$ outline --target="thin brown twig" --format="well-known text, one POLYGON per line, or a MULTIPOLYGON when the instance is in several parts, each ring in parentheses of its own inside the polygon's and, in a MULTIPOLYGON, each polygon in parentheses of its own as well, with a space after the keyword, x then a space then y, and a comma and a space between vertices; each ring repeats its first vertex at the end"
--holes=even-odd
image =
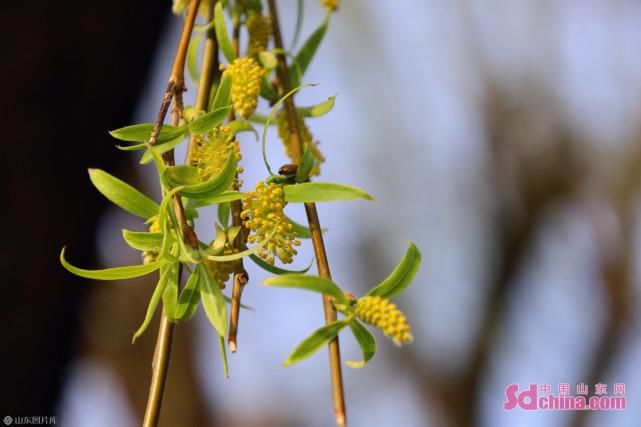
MULTIPOLYGON (((230 350, 234 354, 237 350, 237 338, 241 299, 244 286, 249 282, 249 276, 244 266, 242 257, 237 263, 236 270, 233 277, 233 283, 231 301, 231 307, 228 338, 228 342, 230 350)), ((241 200, 231 201, 231 207, 232 225, 240 227, 240 231, 232 243, 235 250, 241 251, 246 243, 247 232, 246 234, 240 215, 242 210, 242 204, 241 200)), ((240 20, 238 16, 234 16, 233 25, 232 48, 236 56, 239 56, 240 46, 240 20)), ((234 184, 234 190, 238 190, 240 185, 237 174, 234 184)), ((230 113, 230 120, 234 120, 235 116, 233 110, 230 113)))
MULTIPOLYGON (((184 84, 184 68, 187 51, 200 1, 201 0, 192 0, 187 15, 167 86, 155 124, 149 141, 149 145, 155 145, 172 99, 176 100, 172 120, 174 125, 178 125, 182 114, 182 93, 185 89, 184 84)), ((152 376, 148 400, 143 421, 143 427, 155 427, 158 423, 170 359, 173 337, 174 325, 167 317, 163 311, 161 318, 152 365, 152 376)), ((177 196, 173 198, 174 209, 185 239, 189 245, 197 249, 199 240, 187 222, 181 199, 177 196)), ((167 166, 175 164, 173 149, 163 155, 163 160, 167 166)))
MULTIPOLYGON (((340 356, 340 350, 338 336, 330 342, 328 347, 329 353, 332 388, 335 415, 337 425, 345 426, 347 422, 340 356)), ((314 203, 304 203, 312 238, 312 242, 317 263, 318 272, 322 277, 331 278, 331 274, 329 266, 317 210, 314 203)), ((300 134, 293 96, 289 96, 284 102, 288 124, 291 135, 291 143, 298 154, 298 158, 302 157, 303 148, 301 143, 302 139, 300 134)), ((291 82, 286 57, 280 52, 277 56, 278 61, 277 68, 277 76, 284 91, 288 93, 291 89, 291 82)), ((275 0, 268 0, 275 46, 282 53, 283 45, 275 0)), ((326 324, 336 321, 336 312, 333 306, 331 297, 323 296, 324 315, 326 324)))

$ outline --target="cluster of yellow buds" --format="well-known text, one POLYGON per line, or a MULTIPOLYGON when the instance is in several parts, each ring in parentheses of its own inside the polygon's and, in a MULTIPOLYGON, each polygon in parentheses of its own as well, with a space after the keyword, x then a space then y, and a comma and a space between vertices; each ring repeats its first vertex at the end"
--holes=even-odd
POLYGON ((272 34, 271 22, 269 16, 265 16, 253 11, 250 11, 246 23, 247 28, 249 35, 249 42, 248 53, 250 56, 254 56, 265 50, 272 34))
POLYGON ((225 68, 224 74, 232 76, 231 98, 234 110, 240 117, 247 118, 252 115, 256 108, 259 94, 260 94, 260 82, 266 72, 252 57, 242 57, 235 60, 225 68))
POLYGON ((270 237, 266 245, 260 248, 257 255, 270 264, 274 265, 274 256, 278 257, 283 263, 291 263, 298 251, 293 247, 301 244, 300 240, 296 239, 296 232, 292 231, 293 226, 284 215, 283 208, 285 203, 282 186, 274 183, 266 184, 260 181, 253 192, 249 192, 243 200, 243 210, 240 217, 244 220, 244 226, 252 231, 247 240, 251 243, 258 243, 270 237))
MULTIPOLYGON (((158 253, 153 251, 143 251, 142 254, 143 264, 148 264, 156 261, 158 257, 158 253)), ((149 225, 149 232, 153 233, 157 233, 161 232, 160 223, 159 225, 158 216, 155 216, 150 220, 149 225)))
POLYGON ((387 336, 393 340, 395 344, 400 346, 402 344, 411 342, 413 339, 410 326, 405 316, 396 306, 387 299, 377 296, 365 296, 357 301, 355 309, 355 315, 363 321, 372 325, 378 328, 387 336))
MULTIPOLYGON (((219 262, 205 259, 203 262, 206 268, 209 273, 219 284, 222 289, 224 289, 226 284, 229 280, 232 273, 240 272, 240 261, 238 260, 219 262)), ((229 255, 240 252, 238 248, 233 248, 231 242, 226 242, 222 255, 229 255)))
POLYGON ((339 6, 339 0, 320 0, 320 2, 325 8, 327 12, 333 12, 337 10, 339 6))
MULTIPOLYGON (((296 114, 297 124, 302 140, 300 141, 303 147, 308 144, 315 159, 314 165, 310 174, 315 176, 320 174, 320 164, 324 162, 325 158, 320 151, 318 145, 318 141, 314 141, 312 135, 303 118, 296 114)), ((282 109, 276 114, 278 134, 284 145, 286 155, 292 159, 293 163, 298 164, 301 156, 299 151, 295 149, 292 143, 290 129, 287 117, 286 111, 282 109)))
MULTIPOLYGON (((242 159, 238 142, 228 126, 221 126, 215 128, 205 135, 197 135, 194 139, 191 156, 191 165, 197 168, 200 178, 204 181, 221 172, 231 153, 234 153, 237 161, 242 159)), ((240 173, 244 170, 239 166, 236 172, 240 173)))

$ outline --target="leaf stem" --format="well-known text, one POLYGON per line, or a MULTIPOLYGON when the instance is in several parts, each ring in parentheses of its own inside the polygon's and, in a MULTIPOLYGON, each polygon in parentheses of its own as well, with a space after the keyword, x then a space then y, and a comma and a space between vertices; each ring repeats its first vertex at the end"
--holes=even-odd
MULTIPOLYGON (((174 110, 172 114, 173 125, 178 125, 182 112, 182 93, 185 89, 184 84, 184 67, 189 43, 199 5, 201 0, 191 0, 189 8, 165 93, 162 100, 160 109, 149 141, 149 145, 155 145, 170 105, 172 99, 175 100, 174 110)), ((152 363, 152 376, 148 400, 143 421, 143 427, 153 427, 157 426, 159 418, 170 359, 174 328, 174 324, 169 320, 163 311, 161 317, 157 340, 152 363)), ((186 242, 194 248, 198 248, 198 238, 187 222, 181 198, 177 193, 173 198, 174 208, 186 242)), ((173 149, 163 155, 163 160, 167 166, 175 164, 173 149)), ((180 269, 177 276, 180 277, 180 269)))
MULTIPOLYGON (((337 426, 346 426, 346 412, 338 335, 328 344, 329 350, 332 391, 337 426)), ((314 203, 305 203, 305 208, 312 237, 312 242, 320 276, 332 279, 317 210, 314 203)), ((284 92, 289 92, 292 88, 286 58, 283 54, 283 45, 278 18, 276 0, 267 0, 270 12, 275 46, 281 53, 278 54, 277 75, 284 92)), ((289 96, 284 103, 291 136, 291 143, 298 154, 297 158, 302 158, 303 149, 293 96, 289 96)), ((336 321, 336 312, 333 306, 331 297, 323 296, 324 314, 326 325, 336 321)))

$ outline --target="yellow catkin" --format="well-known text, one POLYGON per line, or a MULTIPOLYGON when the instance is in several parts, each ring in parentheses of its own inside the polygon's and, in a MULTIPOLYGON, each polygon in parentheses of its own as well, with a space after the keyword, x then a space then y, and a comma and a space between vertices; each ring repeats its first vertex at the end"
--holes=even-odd
MULTIPOLYGON (((143 264, 148 264, 156 261, 158 257, 158 253, 153 251, 143 251, 142 254, 143 264)), ((158 216, 154 216, 149 224, 149 232, 154 233, 160 233, 161 231, 160 225, 158 220, 158 216)))
MULTIPOLYGON (((221 288, 225 289, 225 285, 229 280, 232 273, 240 272, 240 261, 238 260, 220 262, 206 259, 203 262, 210 275, 215 278, 221 288)), ((230 242, 226 242, 222 255, 230 255, 239 252, 239 249, 233 248, 230 242)))
POLYGON ((243 210, 241 214, 245 226, 252 231, 248 238, 248 242, 253 243, 261 242, 270 236, 269 242, 257 252, 258 256, 273 265, 276 256, 284 263, 291 263, 297 252, 294 246, 298 246, 302 243, 297 239, 292 225, 285 216, 283 210, 285 202, 282 186, 273 183, 267 184, 261 181, 257 185, 254 192, 249 192, 243 200, 243 210))
POLYGON ((327 12, 333 12, 337 10, 339 6, 340 0, 320 0, 320 2, 325 8, 327 12))
MULTIPOLYGON (((276 114, 278 134, 284 145, 285 152, 292 161, 297 164, 300 162, 300 152, 293 146, 286 111, 282 109, 276 114)), ((318 145, 318 141, 314 141, 312 135, 303 118, 298 115, 296 115, 297 122, 302 140, 302 147, 306 144, 309 146, 315 159, 314 165, 310 174, 315 176, 320 174, 320 164, 324 162, 325 158, 320 151, 318 145)))
POLYGON ((396 306, 387 299, 377 296, 366 296, 358 300, 356 304, 355 311, 356 316, 363 321, 372 325, 378 328, 387 336, 393 340, 395 344, 400 345, 411 342, 413 339, 410 326, 405 316, 396 306))
POLYGON ((250 56, 254 56, 266 49, 270 38, 272 34, 272 29, 269 16, 262 15, 253 11, 250 11, 246 23, 247 28, 249 35, 249 40, 248 53, 250 56))
MULTIPOLYGON (((238 142, 231 131, 228 126, 220 126, 203 135, 198 135, 194 137, 191 159, 191 165, 196 167, 200 178, 204 181, 221 172, 229 157, 232 152, 235 154, 237 161, 242 159, 238 142)), ((242 168, 238 167, 238 173, 242 172, 242 168)))
POLYGON ((232 76, 231 97, 234 110, 240 117, 247 118, 252 115, 256 108, 258 98, 260 91, 260 81, 266 72, 252 57, 244 57, 236 59, 226 67, 224 74, 232 76))

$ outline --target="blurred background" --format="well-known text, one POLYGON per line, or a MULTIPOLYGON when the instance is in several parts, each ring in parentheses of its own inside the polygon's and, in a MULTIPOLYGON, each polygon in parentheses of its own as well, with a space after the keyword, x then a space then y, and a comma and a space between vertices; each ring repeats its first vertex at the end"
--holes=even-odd
MULTIPOLYGON (((322 169, 323 180, 363 186, 377 199, 376 204, 361 201, 318 205, 335 282, 359 296, 389 274, 405 251, 405 240, 415 241, 423 252, 423 263, 412 286, 396 302, 413 324, 414 344, 399 349, 378 333, 378 354, 364 370, 344 369, 350 426, 637 426, 641 417, 641 331, 639 327, 639 274, 641 151, 641 3, 631 0, 408 0, 401 2, 350 0, 342 4, 304 81, 321 84, 297 94, 298 105, 312 105, 338 93, 335 110, 308 123, 327 160, 322 169), (591 385, 626 383, 627 406, 625 411, 504 411, 505 386, 569 383, 572 395, 580 382, 591 385)), ((120 240, 120 229, 142 230, 141 222, 103 201, 87 179, 86 167, 100 167, 155 194, 153 167, 137 167, 137 156, 117 151, 106 131, 131 123, 154 121, 179 35, 181 20, 170 15, 170 1, 59 4, 40 2, 8 6, 3 68, 5 76, 3 214, 6 226, 2 246, 5 299, 0 319, 3 327, 1 416, 56 415, 59 426, 139 426, 145 408, 157 320, 133 347, 130 338, 142 320, 154 284, 152 278, 116 283, 88 283, 65 272, 56 259, 63 244, 73 264, 90 267, 137 263, 140 257, 120 240)), ((242 299, 256 310, 241 312, 238 353, 230 356, 231 379, 224 379, 214 332, 200 309, 194 321, 177 326, 161 426, 332 426, 333 420, 326 351, 286 370, 280 364, 297 343, 323 323, 320 297, 302 292, 268 289, 258 285, 266 273, 249 265, 250 282, 242 299)), ((241 137, 246 190, 265 177, 258 143, 250 135, 241 137)), ((294 0, 279 1, 285 44, 290 45, 296 13, 294 0)), ((323 20, 324 10, 316 1, 307 0, 302 39, 323 20)), ((215 213, 202 214, 196 227, 202 240, 212 239, 215 213)), ((273 166, 287 162, 274 132, 269 134, 268 153, 273 166)), ((351 335, 341 337, 343 359, 357 359, 361 354, 351 335)), ((313 257, 309 242, 294 264, 303 268, 313 257)), ((303 207, 291 206, 288 214, 303 223, 303 207)), ((186 93, 186 104, 193 102, 194 87, 186 93)))

